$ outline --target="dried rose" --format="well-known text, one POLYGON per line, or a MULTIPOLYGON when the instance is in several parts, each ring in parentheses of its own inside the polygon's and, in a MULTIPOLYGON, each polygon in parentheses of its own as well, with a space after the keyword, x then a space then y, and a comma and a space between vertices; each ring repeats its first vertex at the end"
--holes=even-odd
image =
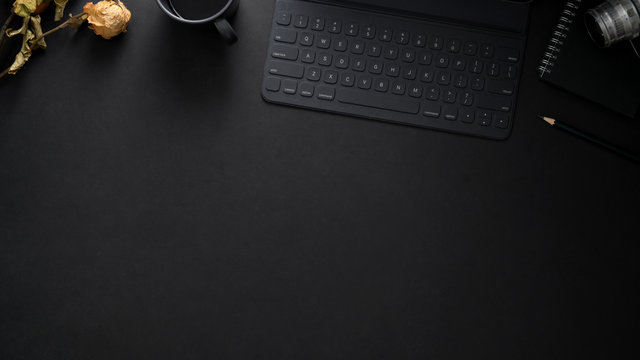
POLYGON ((85 13, 89 15, 88 20, 90 24, 89 28, 93 30, 96 34, 101 36, 106 39, 109 39, 125 31, 131 17, 131 13, 120 0, 103 0, 96 4, 90 3, 86 3, 83 9, 85 13))

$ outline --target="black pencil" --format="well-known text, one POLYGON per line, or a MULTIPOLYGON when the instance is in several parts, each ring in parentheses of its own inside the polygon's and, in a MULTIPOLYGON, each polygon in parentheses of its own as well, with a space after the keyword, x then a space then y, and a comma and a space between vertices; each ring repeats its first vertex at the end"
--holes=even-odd
POLYGON ((637 155, 633 154, 626 150, 614 145, 607 142, 592 135, 586 133, 569 125, 563 123, 552 118, 540 116, 539 117, 543 120, 553 126, 561 129, 594 143, 599 145, 609 150, 625 157, 638 163, 640 163, 640 159, 637 155))

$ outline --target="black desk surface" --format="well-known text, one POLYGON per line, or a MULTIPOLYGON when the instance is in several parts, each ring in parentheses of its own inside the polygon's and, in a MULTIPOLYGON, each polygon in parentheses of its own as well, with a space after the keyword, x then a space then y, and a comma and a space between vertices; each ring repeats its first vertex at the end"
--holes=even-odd
MULTIPOLYGON (((126 35, 105 42, 86 29, 61 31, 47 39, 50 49, 37 53, 20 74, 0 80, 0 359, 309 359, 616 358, 630 350, 638 356, 640 298, 638 285, 640 166, 541 123, 535 114, 550 114, 640 153, 640 121, 624 119, 536 80, 536 65, 563 1, 544 0, 534 5, 515 130, 507 141, 497 142, 271 105, 260 100, 260 85, 274 0, 244 0, 235 22, 241 41, 228 48, 208 26, 191 28, 168 20, 151 0, 127 0, 134 17, 126 35)), ((83 4, 72 1, 67 11, 77 12, 83 4)), ((2 69, 12 60, 2 51, 2 69)))

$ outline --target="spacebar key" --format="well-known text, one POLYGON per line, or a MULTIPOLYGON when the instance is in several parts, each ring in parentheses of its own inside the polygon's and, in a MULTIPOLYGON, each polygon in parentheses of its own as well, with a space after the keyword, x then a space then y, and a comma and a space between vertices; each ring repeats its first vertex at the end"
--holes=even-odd
POLYGON ((297 78, 299 79, 303 77, 304 73, 304 66, 299 64, 289 62, 277 61, 269 61, 268 66, 268 70, 270 74, 274 75, 278 75, 288 77, 297 78))
POLYGON ((420 106, 418 102, 409 101, 396 97, 390 97, 377 95, 361 91, 344 89, 339 89, 337 93, 337 100, 342 103, 364 106, 380 109, 413 114, 418 114, 420 106))

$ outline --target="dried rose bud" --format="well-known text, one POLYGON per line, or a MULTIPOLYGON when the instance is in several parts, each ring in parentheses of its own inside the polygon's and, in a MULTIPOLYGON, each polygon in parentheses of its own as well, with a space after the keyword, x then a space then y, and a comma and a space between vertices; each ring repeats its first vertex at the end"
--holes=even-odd
POLYGON ((84 13, 88 14, 88 21, 91 25, 89 26, 96 34, 108 39, 121 33, 126 31, 127 24, 129 23, 131 17, 131 13, 121 1, 107 0, 103 0, 96 4, 90 3, 86 3, 83 8, 84 13))

